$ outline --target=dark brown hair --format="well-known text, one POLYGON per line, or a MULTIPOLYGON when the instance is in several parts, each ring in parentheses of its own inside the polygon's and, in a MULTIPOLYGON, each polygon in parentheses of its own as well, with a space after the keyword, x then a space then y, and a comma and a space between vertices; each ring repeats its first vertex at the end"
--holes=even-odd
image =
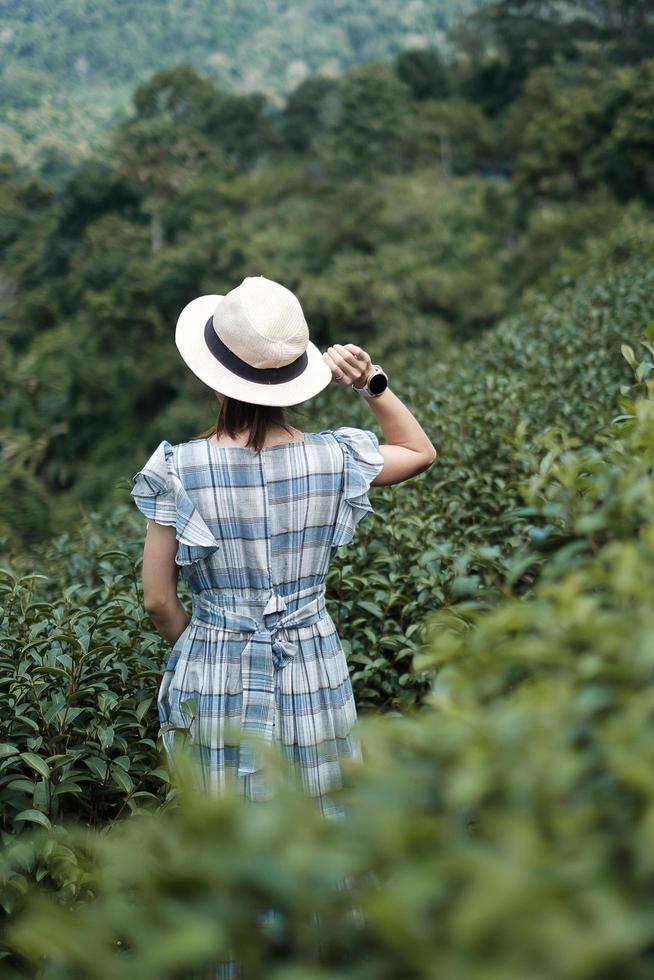
POLYGON ((254 449, 259 452, 263 447, 269 427, 281 426, 292 435, 292 430, 287 421, 284 408, 247 403, 227 396, 222 396, 221 408, 215 425, 199 434, 195 438, 207 438, 214 435, 218 438, 222 435, 226 435, 233 439, 244 430, 248 431, 248 438, 245 445, 254 449))

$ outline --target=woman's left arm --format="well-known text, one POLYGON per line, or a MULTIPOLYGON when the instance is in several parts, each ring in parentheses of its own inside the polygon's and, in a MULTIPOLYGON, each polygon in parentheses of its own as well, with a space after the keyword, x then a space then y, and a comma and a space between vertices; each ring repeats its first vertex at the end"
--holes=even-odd
POLYGON ((158 631, 169 643, 174 644, 188 624, 189 618, 177 594, 177 587, 179 568, 175 561, 177 542, 174 527, 159 524, 149 520, 144 544, 143 559, 143 579, 144 607, 158 631))

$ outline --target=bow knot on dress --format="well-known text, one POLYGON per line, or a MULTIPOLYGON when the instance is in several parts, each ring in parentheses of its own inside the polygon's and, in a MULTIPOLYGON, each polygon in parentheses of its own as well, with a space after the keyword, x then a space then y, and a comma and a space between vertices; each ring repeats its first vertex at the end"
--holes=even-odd
MULTIPOLYGON (((273 740, 275 721, 275 671, 284 669, 298 653, 298 644, 288 636, 294 631, 315 624, 325 613, 325 589, 321 587, 312 593, 296 596, 305 600, 289 613, 286 600, 278 593, 272 593, 263 611, 263 622, 257 622, 253 616, 224 604, 220 596, 213 597, 203 594, 197 599, 193 616, 197 622, 229 633, 244 634, 241 654, 243 700, 242 704, 241 727, 243 733, 257 735, 269 743, 273 740), (264 622, 272 616, 279 616, 272 624, 264 622)), ((250 774, 262 768, 253 749, 248 745, 240 745, 238 776, 250 774)))

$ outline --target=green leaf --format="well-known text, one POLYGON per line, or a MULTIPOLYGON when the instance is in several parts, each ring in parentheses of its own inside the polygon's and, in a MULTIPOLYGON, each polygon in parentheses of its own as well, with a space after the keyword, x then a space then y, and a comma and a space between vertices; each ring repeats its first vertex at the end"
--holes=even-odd
POLYGON ((378 604, 367 600, 359 600, 357 603, 358 606, 375 617, 375 618, 382 619, 384 618, 384 611, 378 604))
POLYGON ((623 357, 626 360, 630 367, 634 367, 636 363, 636 358, 633 349, 630 345, 626 344, 622 344, 620 349, 623 357))
POLYGON ((140 722, 146 713, 149 709, 151 705, 153 700, 152 698, 148 698, 137 705, 135 712, 137 718, 140 722))
POLYGON ((197 716, 198 707, 198 703, 196 698, 190 698, 180 702, 180 708, 186 713, 193 717, 197 716))
POLYGON ((452 580, 450 588, 452 596, 456 598, 462 598, 470 596, 476 593, 480 582, 480 578, 477 574, 470 576, 457 576, 452 580))
POLYGON ((16 821, 22 820, 39 824, 47 828, 51 828, 51 823, 47 815, 40 811, 35 809, 26 809, 17 814, 14 819, 16 821))
POLYGON ((50 777, 50 770, 46 761, 34 753, 28 752, 21 752, 20 756, 27 765, 45 778, 50 777))
POLYGON ((96 774, 101 781, 105 780, 107 773, 107 764, 105 760, 94 756, 90 756, 83 759, 84 764, 93 772, 96 774))
POLYGON ((19 777, 14 779, 13 779, 6 784, 6 788, 10 790, 17 790, 28 794, 32 797, 35 785, 34 782, 26 777, 19 777))
POLYGON ((112 778, 124 791, 130 793, 133 789, 133 782, 129 774, 119 767, 117 766, 112 768, 112 778))
POLYGON ((83 788, 77 782, 70 780, 65 780, 52 789, 52 795, 54 796, 69 793, 74 794, 83 792, 83 788))

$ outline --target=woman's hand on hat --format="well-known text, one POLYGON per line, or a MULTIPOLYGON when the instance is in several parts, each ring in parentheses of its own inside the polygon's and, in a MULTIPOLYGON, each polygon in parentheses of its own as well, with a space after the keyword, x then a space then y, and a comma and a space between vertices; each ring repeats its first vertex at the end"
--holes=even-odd
POLYGON ((354 344, 349 343, 345 345, 336 344, 329 347, 323 354, 323 358, 332 371, 332 380, 337 383, 361 387, 365 385, 372 366, 371 358, 367 352, 354 344))

